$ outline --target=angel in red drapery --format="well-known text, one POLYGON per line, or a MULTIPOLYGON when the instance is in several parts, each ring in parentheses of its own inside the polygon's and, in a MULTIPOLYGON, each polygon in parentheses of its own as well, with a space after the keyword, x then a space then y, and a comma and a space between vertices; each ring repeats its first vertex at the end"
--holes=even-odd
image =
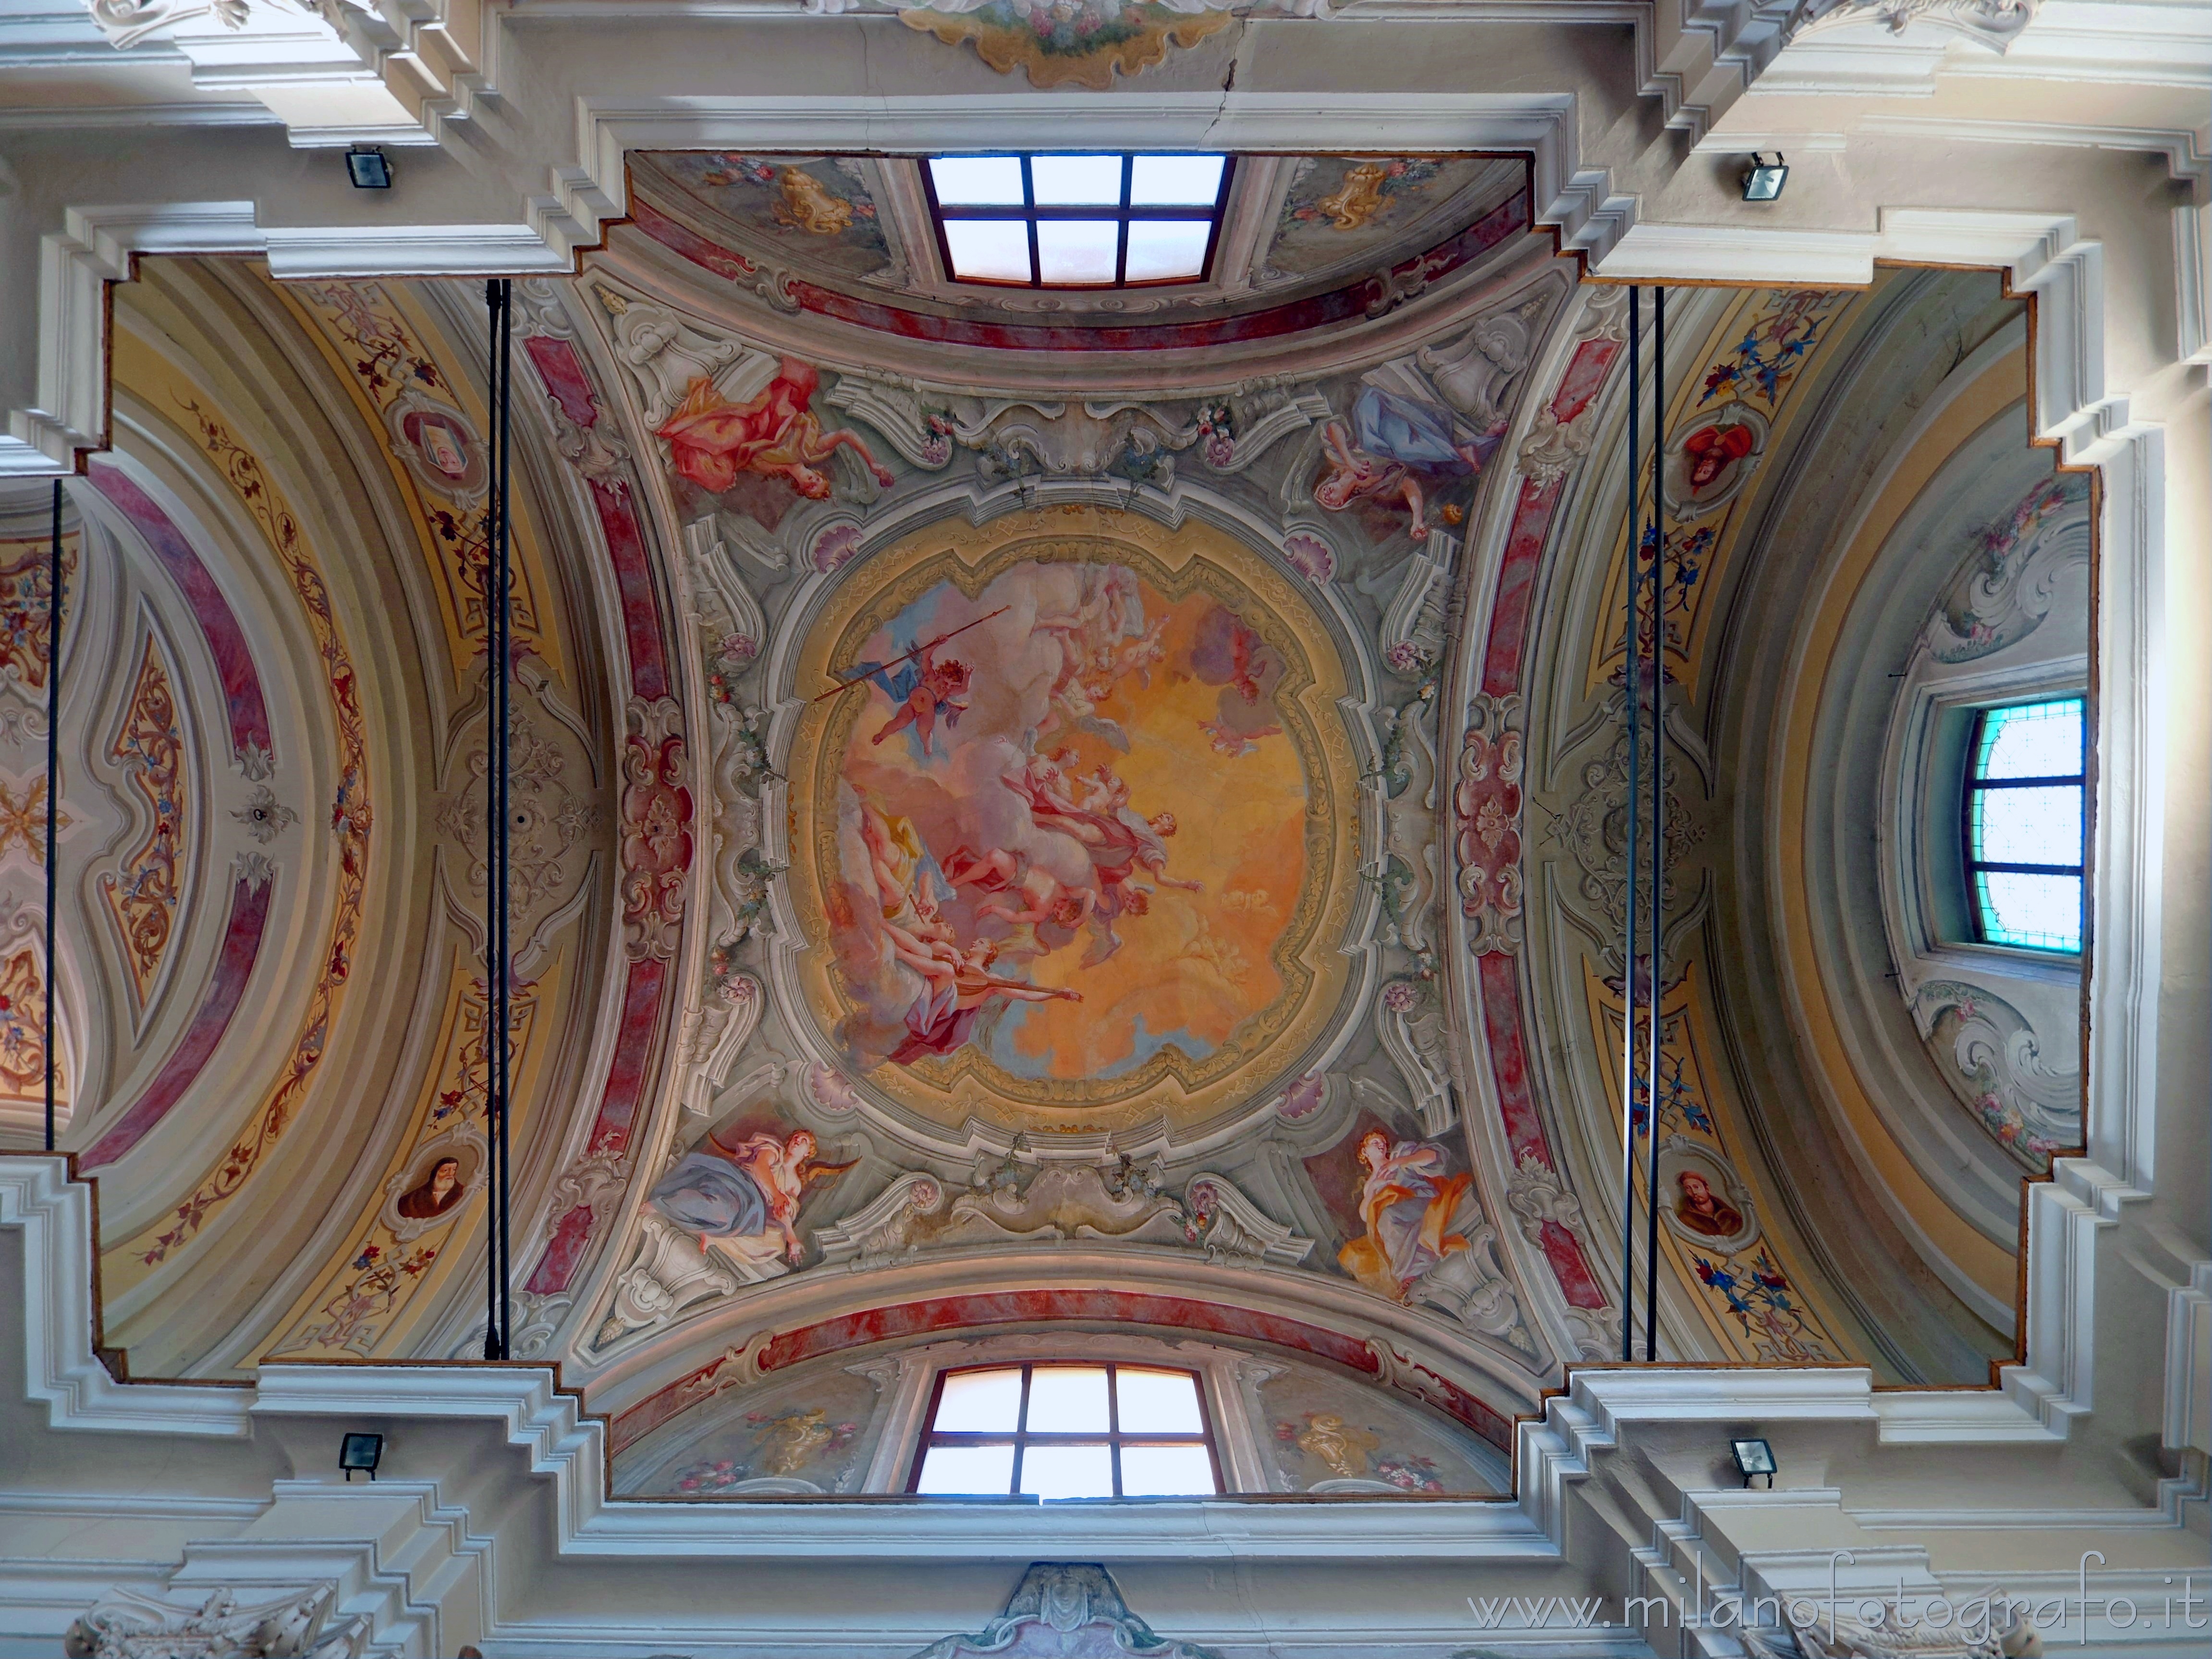
POLYGON ((884 488, 894 484, 894 475, 877 462, 863 441, 849 428, 824 431, 810 406, 820 379, 811 366, 787 357, 781 359, 776 374, 756 397, 741 404, 730 403, 703 375, 690 381, 684 400, 656 433, 671 444, 672 464, 680 475, 710 492, 729 490, 742 472, 782 478, 804 497, 818 501, 830 498, 830 481, 817 469, 842 446, 853 451, 884 488))

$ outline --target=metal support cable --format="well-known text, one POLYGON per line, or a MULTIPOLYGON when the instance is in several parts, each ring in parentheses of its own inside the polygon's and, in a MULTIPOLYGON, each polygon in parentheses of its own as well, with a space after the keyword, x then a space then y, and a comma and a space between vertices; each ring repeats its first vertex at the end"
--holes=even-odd
POLYGON ((43 1016, 44 1076, 44 1150, 52 1152, 56 1146, 57 1007, 58 1000, 56 947, 58 802, 60 787, 58 768, 58 688, 63 595, 63 530, 64 483, 58 476, 52 484, 49 571, 46 814, 44 850, 45 898, 44 943, 46 981, 43 1016))
POLYGON ((1638 501, 1641 469, 1640 441, 1641 362, 1640 331, 1641 287, 1632 286, 1629 294, 1629 387, 1624 652, 1625 716, 1627 728, 1626 888, 1624 915, 1624 990, 1625 1004, 1622 1099, 1621 1360, 1633 1359, 1634 1266, 1633 1262, 1635 1053, 1636 1042, 1638 825, 1639 805, 1641 635, 1638 614, 1638 575, 1637 569, 1641 518, 1638 501))
POLYGON ((488 398, 490 417, 483 592, 487 687, 485 963, 486 1012, 483 1039, 488 1164, 486 1360, 507 1358, 511 1322, 507 1176, 507 1034, 508 1030, 507 836, 508 706, 507 479, 511 333, 508 322, 508 283, 494 278, 486 283, 489 332, 488 398))
POLYGON ((501 278, 499 316, 501 380, 497 419, 499 459, 495 571, 497 636, 495 729, 499 813, 495 839, 499 849, 499 876, 495 902, 498 959, 494 1024, 499 1093, 498 1120, 498 1249, 500 1275, 500 1358, 510 1358, 512 1333, 511 1169, 511 987, 510 800, 512 583, 510 565, 512 321, 511 280, 501 278))
POLYGON ((1644 1359, 1656 1360, 1659 1178, 1659 1106, 1661 1082, 1665 857, 1664 625, 1666 536, 1663 470, 1666 411, 1664 364, 1665 340, 1664 288, 1654 286, 1654 411, 1650 482, 1654 532, 1651 580, 1652 793, 1650 895, 1650 931, 1647 949, 1648 1007, 1646 1099, 1647 1170, 1647 1241, 1644 1359))

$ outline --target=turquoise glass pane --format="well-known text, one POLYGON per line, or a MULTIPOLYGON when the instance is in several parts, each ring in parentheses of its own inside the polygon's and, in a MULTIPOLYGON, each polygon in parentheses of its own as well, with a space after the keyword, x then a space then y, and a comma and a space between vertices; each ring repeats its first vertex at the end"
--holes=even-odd
POLYGON ((1973 855, 1977 861, 2077 866, 2081 862, 2081 787, 2072 784, 1975 792, 1972 810, 1974 825, 1973 855))
POLYGON ((1974 775, 1978 778, 2077 777, 2082 774, 2083 702, 2078 697, 1989 710, 1984 719, 1974 775))
POLYGON ((1984 938, 1990 943, 2045 950, 2078 952, 2081 945, 2081 884, 2080 877, 1980 871, 1975 878, 1984 938))
POLYGON ((2071 870, 1972 870, 1974 899, 1982 937, 1989 942, 2026 948, 2078 952, 2081 948, 2082 889, 2078 870, 2083 860, 2085 702, 2076 696, 1990 709, 1983 714, 1971 763, 1967 809, 1969 863, 2075 867, 2071 870), (2045 784, 2010 781, 2045 779, 2062 781, 2045 784))

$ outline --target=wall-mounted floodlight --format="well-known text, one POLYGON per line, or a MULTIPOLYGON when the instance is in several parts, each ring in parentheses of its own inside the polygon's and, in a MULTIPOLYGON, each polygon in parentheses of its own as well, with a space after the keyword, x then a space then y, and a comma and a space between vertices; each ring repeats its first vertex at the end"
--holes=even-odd
POLYGON ((392 182, 392 171, 389 160, 380 149, 355 149, 347 153, 345 159, 349 179, 355 187, 365 189, 389 189, 392 182))
POLYGON ((1768 1442, 1762 1438, 1735 1438, 1730 1442, 1735 1461, 1748 1490, 1754 1477, 1765 1476, 1767 1490, 1771 1490, 1778 1466, 1768 1442))
POLYGON ((1782 155, 1778 151, 1771 162, 1759 154, 1753 154, 1751 164, 1742 175, 1742 199, 1747 202, 1771 202, 1779 198, 1787 179, 1789 169, 1782 155))
POLYGON ((349 1484, 355 1472, 365 1472, 374 1482, 380 1460, 384 1437, 381 1434, 370 1432, 347 1432, 342 1439, 339 1465, 349 1484))

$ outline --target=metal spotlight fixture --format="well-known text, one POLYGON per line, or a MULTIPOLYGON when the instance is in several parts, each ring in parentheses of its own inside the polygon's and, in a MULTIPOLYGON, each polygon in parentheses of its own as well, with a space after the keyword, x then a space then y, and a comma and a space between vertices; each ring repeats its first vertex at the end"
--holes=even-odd
POLYGON ((392 182, 392 171, 389 160, 380 148, 354 149, 347 153, 345 159, 350 183, 357 189, 389 189, 392 182))
POLYGON ((1780 198, 1790 171, 1782 154, 1778 152, 1771 162, 1758 153, 1753 154, 1751 164, 1741 176, 1742 199, 1747 202, 1771 202, 1780 198))
POLYGON ((1778 1466, 1768 1442, 1763 1438, 1735 1438, 1730 1442, 1735 1462, 1743 1478, 1746 1489, 1749 1489, 1754 1478, 1762 1475, 1765 1477, 1767 1489, 1771 1491, 1778 1466))
POLYGON ((373 1483, 380 1463, 384 1438, 381 1434, 370 1432, 348 1432, 342 1437, 339 1465, 349 1484, 355 1472, 366 1472, 373 1483))

